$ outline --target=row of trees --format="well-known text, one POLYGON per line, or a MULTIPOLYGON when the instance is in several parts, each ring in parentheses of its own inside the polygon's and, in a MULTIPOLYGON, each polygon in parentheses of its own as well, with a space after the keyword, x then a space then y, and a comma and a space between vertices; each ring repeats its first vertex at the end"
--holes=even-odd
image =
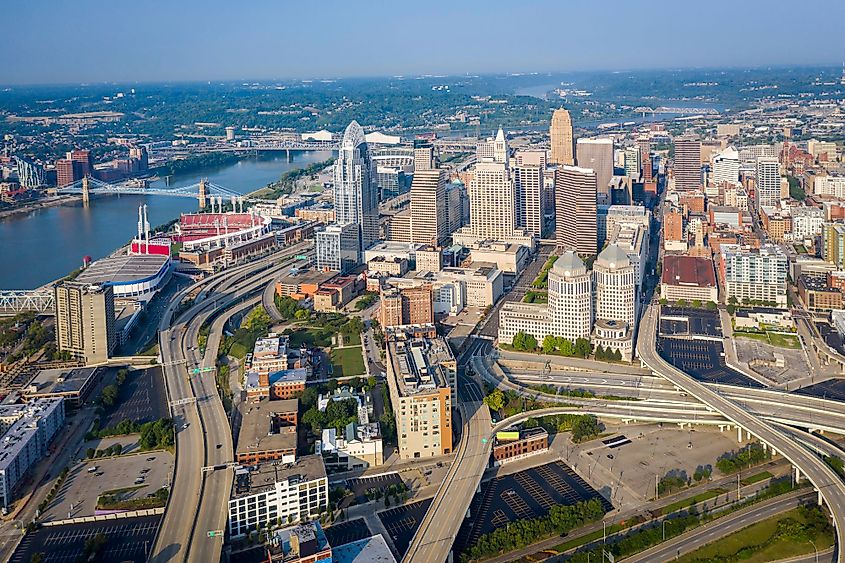
POLYGON ((601 502, 596 497, 586 501, 582 501, 570 506, 560 505, 552 506, 548 515, 540 518, 519 520, 497 529, 490 533, 482 535, 475 544, 462 555, 462 561, 475 561, 498 554, 522 548, 550 535, 564 535, 572 530, 591 522, 600 520, 604 515, 604 509, 601 502))
POLYGON ((317 406, 313 406, 306 411, 302 417, 302 422, 310 426, 313 433, 318 435, 324 428, 335 428, 339 433, 350 423, 357 421, 357 401, 354 399, 346 399, 337 401, 330 400, 326 407, 325 411, 320 411, 317 406))
MULTIPOLYGON (((697 299, 693 300, 679 299, 673 303, 674 306, 680 308, 688 308, 690 307, 699 309, 704 308, 708 310, 716 310, 718 307, 717 303, 710 301, 704 302, 697 299)), ((670 304, 668 300, 662 297, 659 301, 660 304, 665 306, 670 304)))
POLYGON ((85 439, 89 440, 107 437, 140 433, 139 445, 142 450, 171 448, 175 442, 173 423, 170 418, 162 418, 155 421, 140 424, 128 419, 124 419, 114 426, 100 429, 99 422, 95 421, 94 427, 87 433, 85 439))
POLYGON ((623 358, 621 351, 617 348, 618 349, 605 348, 599 344, 594 351, 596 361, 597 360, 604 361, 621 361, 623 358))
POLYGON ((771 455, 769 450, 764 450, 760 443, 751 443, 739 449, 723 453, 717 460, 716 466, 723 474, 729 474, 760 463, 769 459, 771 455))

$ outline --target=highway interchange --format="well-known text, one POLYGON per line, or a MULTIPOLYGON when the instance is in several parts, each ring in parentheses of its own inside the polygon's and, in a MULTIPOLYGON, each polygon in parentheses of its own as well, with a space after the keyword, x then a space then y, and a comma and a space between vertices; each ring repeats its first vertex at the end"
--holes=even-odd
MULTIPOLYGON (((533 371, 507 376, 491 360, 491 343, 488 339, 473 338, 459 360, 460 381, 457 406, 463 425, 455 462, 440 487, 405 556, 404 561, 445 561, 486 466, 495 432, 532 416, 574 410, 627 420, 736 426, 749 437, 755 436, 793 463, 813 484, 830 509, 836 523, 838 545, 845 545, 841 523, 845 523, 845 485, 815 452, 833 453, 828 442, 783 425, 790 425, 845 434, 845 416, 838 402, 773 390, 700 383, 667 363, 654 349, 657 310, 653 305, 644 314, 640 331, 639 356, 654 375, 584 372, 562 375, 533 371), (548 384, 556 388, 585 389, 601 395, 631 398, 614 400, 542 395, 542 399, 562 403, 560 407, 518 415, 492 426, 489 409, 481 402, 482 390, 464 371, 467 365, 480 377, 500 387, 533 393, 525 384, 548 384)), ((177 429, 177 459, 171 498, 152 552, 152 561, 216 561, 220 558, 232 478, 233 444, 230 424, 217 391, 213 370, 189 377, 189 368, 215 368, 216 353, 227 318, 272 296, 266 281, 293 263, 293 256, 306 248, 303 243, 253 263, 216 274, 181 291, 164 314, 159 327, 161 355, 172 413, 177 429), (198 338, 202 325, 213 322, 204 354, 198 350, 198 338), (187 295, 200 291, 188 308, 180 305, 187 295)))
POLYGON ((215 367, 217 347, 223 332, 220 325, 211 331, 205 351, 202 355, 197 347, 200 328, 217 313, 231 307, 240 310, 239 304, 263 290, 270 276, 290 266, 296 253, 306 249, 306 243, 300 243, 261 260, 211 276, 185 289, 173 300, 162 318, 159 328, 159 343, 168 396, 176 430, 176 465, 166 512, 151 554, 151 561, 218 561, 221 554, 224 530, 228 514, 227 507, 232 481, 233 444, 229 421, 218 394, 213 369, 193 376, 188 371, 195 368, 211 368, 215 367), (198 290, 197 296, 187 310, 181 311, 183 298, 198 290))

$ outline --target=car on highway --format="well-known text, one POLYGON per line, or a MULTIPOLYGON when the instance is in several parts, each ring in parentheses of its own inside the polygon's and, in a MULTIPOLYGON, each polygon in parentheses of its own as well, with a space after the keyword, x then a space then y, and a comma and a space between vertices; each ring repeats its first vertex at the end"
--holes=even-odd
POLYGON ((87 472, 90 473, 94 473, 96 472, 98 468, 97 466, 93 466, 93 467, 88 468, 87 472))
POLYGON ((184 423, 182 426, 182 428, 183 430, 188 428, 189 427, 189 423, 184 423))
POLYGON ((222 448, 222 444, 218 444, 220 443, 216 444, 216 449, 218 449, 222 448))

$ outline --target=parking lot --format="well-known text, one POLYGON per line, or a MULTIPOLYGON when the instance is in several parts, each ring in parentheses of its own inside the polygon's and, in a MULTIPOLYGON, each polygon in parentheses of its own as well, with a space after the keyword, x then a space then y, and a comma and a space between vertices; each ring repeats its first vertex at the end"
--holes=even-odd
POLYGON ((593 498, 599 498, 604 506, 605 511, 612 509, 611 503, 599 495, 597 491, 563 462, 557 461, 494 479, 483 483, 481 493, 475 496, 470 507, 471 518, 465 521, 459 533, 456 547, 460 552, 474 544, 480 536, 519 520, 543 517, 556 505, 571 505, 593 498))
POLYGON ((758 388, 763 387, 760 383, 730 368, 725 364, 722 342, 672 338, 658 338, 657 345, 658 352, 670 363, 679 369, 691 375, 700 381, 758 388))
POLYGON ((845 402, 845 380, 841 379, 832 379, 827 381, 822 382, 798 389, 796 392, 800 394, 836 400, 845 402))
POLYGON ((415 532, 431 503, 433 499, 427 499, 421 501, 379 512, 378 516, 391 538, 398 552, 397 560, 401 559, 407 550, 415 532))
POLYGON ((398 484, 403 481, 399 473, 392 472, 373 477, 352 478, 346 481, 348 487, 353 493, 357 504, 363 504, 368 502, 366 494, 370 489, 383 491, 393 484, 398 484))
POLYGON ((337 547, 349 543, 370 537, 373 535, 363 518, 359 518, 345 522, 341 522, 324 529, 327 538, 331 547, 337 547))
POLYGON ((35 553, 42 553, 44 562, 55 563, 73 563, 84 560, 86 540, 99 534, 103 534, 107 540, 100 552, 99 561, 144 563, 151 549, 160 520, 159 516, 146 517, 41 528, 25 536, 9 561, 13 563, 29 563, 35 553))
POLYGON ((660 312, 660 333, 678 335, 684 334, 717 337, 722 337, 720 316, 718 311, 711 311, 702 309, 682 308, 663 306, 660 312), (683 321, 664 319, 663 316, 684 317, 683 321))
POLYGON ((715 466, 717 458, 725 452, 739 448, 736 431, 719 432, 718 427, 702 426, 681 429, 677 425, 643 424, 620 424, 604 419, 606 437, 602 440, 594 440, 581 444, 572 444, 569 434, 556 436, 553 445, 554 450, 559 452, 563 461, 604 497, 620 510, 635 508, 655 496, 655 478, 662 478, 668 471, 677 469, 686 472, 690 478, 698 466, 713 466, 714 479, 719 476, 715 466))
POLYGON ((173 468, 173 456, 166 452, 149 452, 111 458, 101 458, 80 463, 73 467, 58 493, 45 512, 44 521, 55 521, 86 516, 92 516, 96 514, 97 497, 106 491, 130 487, 140 486, 137 490, 131 491, 129 498, 143 498, 168 485, 173 468))
POLYGON ((156 420, 167 415, 168 411, 163 378, 159 367, 138 370, 131 370, 121 388, 117 405, 104 415, 101 426, 103 428, 115 425, 124 419, 128 419, 139 423, 143 423, 156 420))

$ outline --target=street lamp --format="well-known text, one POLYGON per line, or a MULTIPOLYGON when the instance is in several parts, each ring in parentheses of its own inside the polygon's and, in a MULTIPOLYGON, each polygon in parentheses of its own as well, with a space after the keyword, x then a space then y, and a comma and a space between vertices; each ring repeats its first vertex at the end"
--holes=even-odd
POLYGON ((814 549, 815 561, 815 563, 818 563, 818 553, 817 548, 815 544, 812 540, 808 538, 808 542, 809 540, 812 546, 813 544, 814 549))
POLYGON ((667 520, 665 518, 662 522, 662 541, 666 542, 665 541, 665 525, 667 522, 667 520))

